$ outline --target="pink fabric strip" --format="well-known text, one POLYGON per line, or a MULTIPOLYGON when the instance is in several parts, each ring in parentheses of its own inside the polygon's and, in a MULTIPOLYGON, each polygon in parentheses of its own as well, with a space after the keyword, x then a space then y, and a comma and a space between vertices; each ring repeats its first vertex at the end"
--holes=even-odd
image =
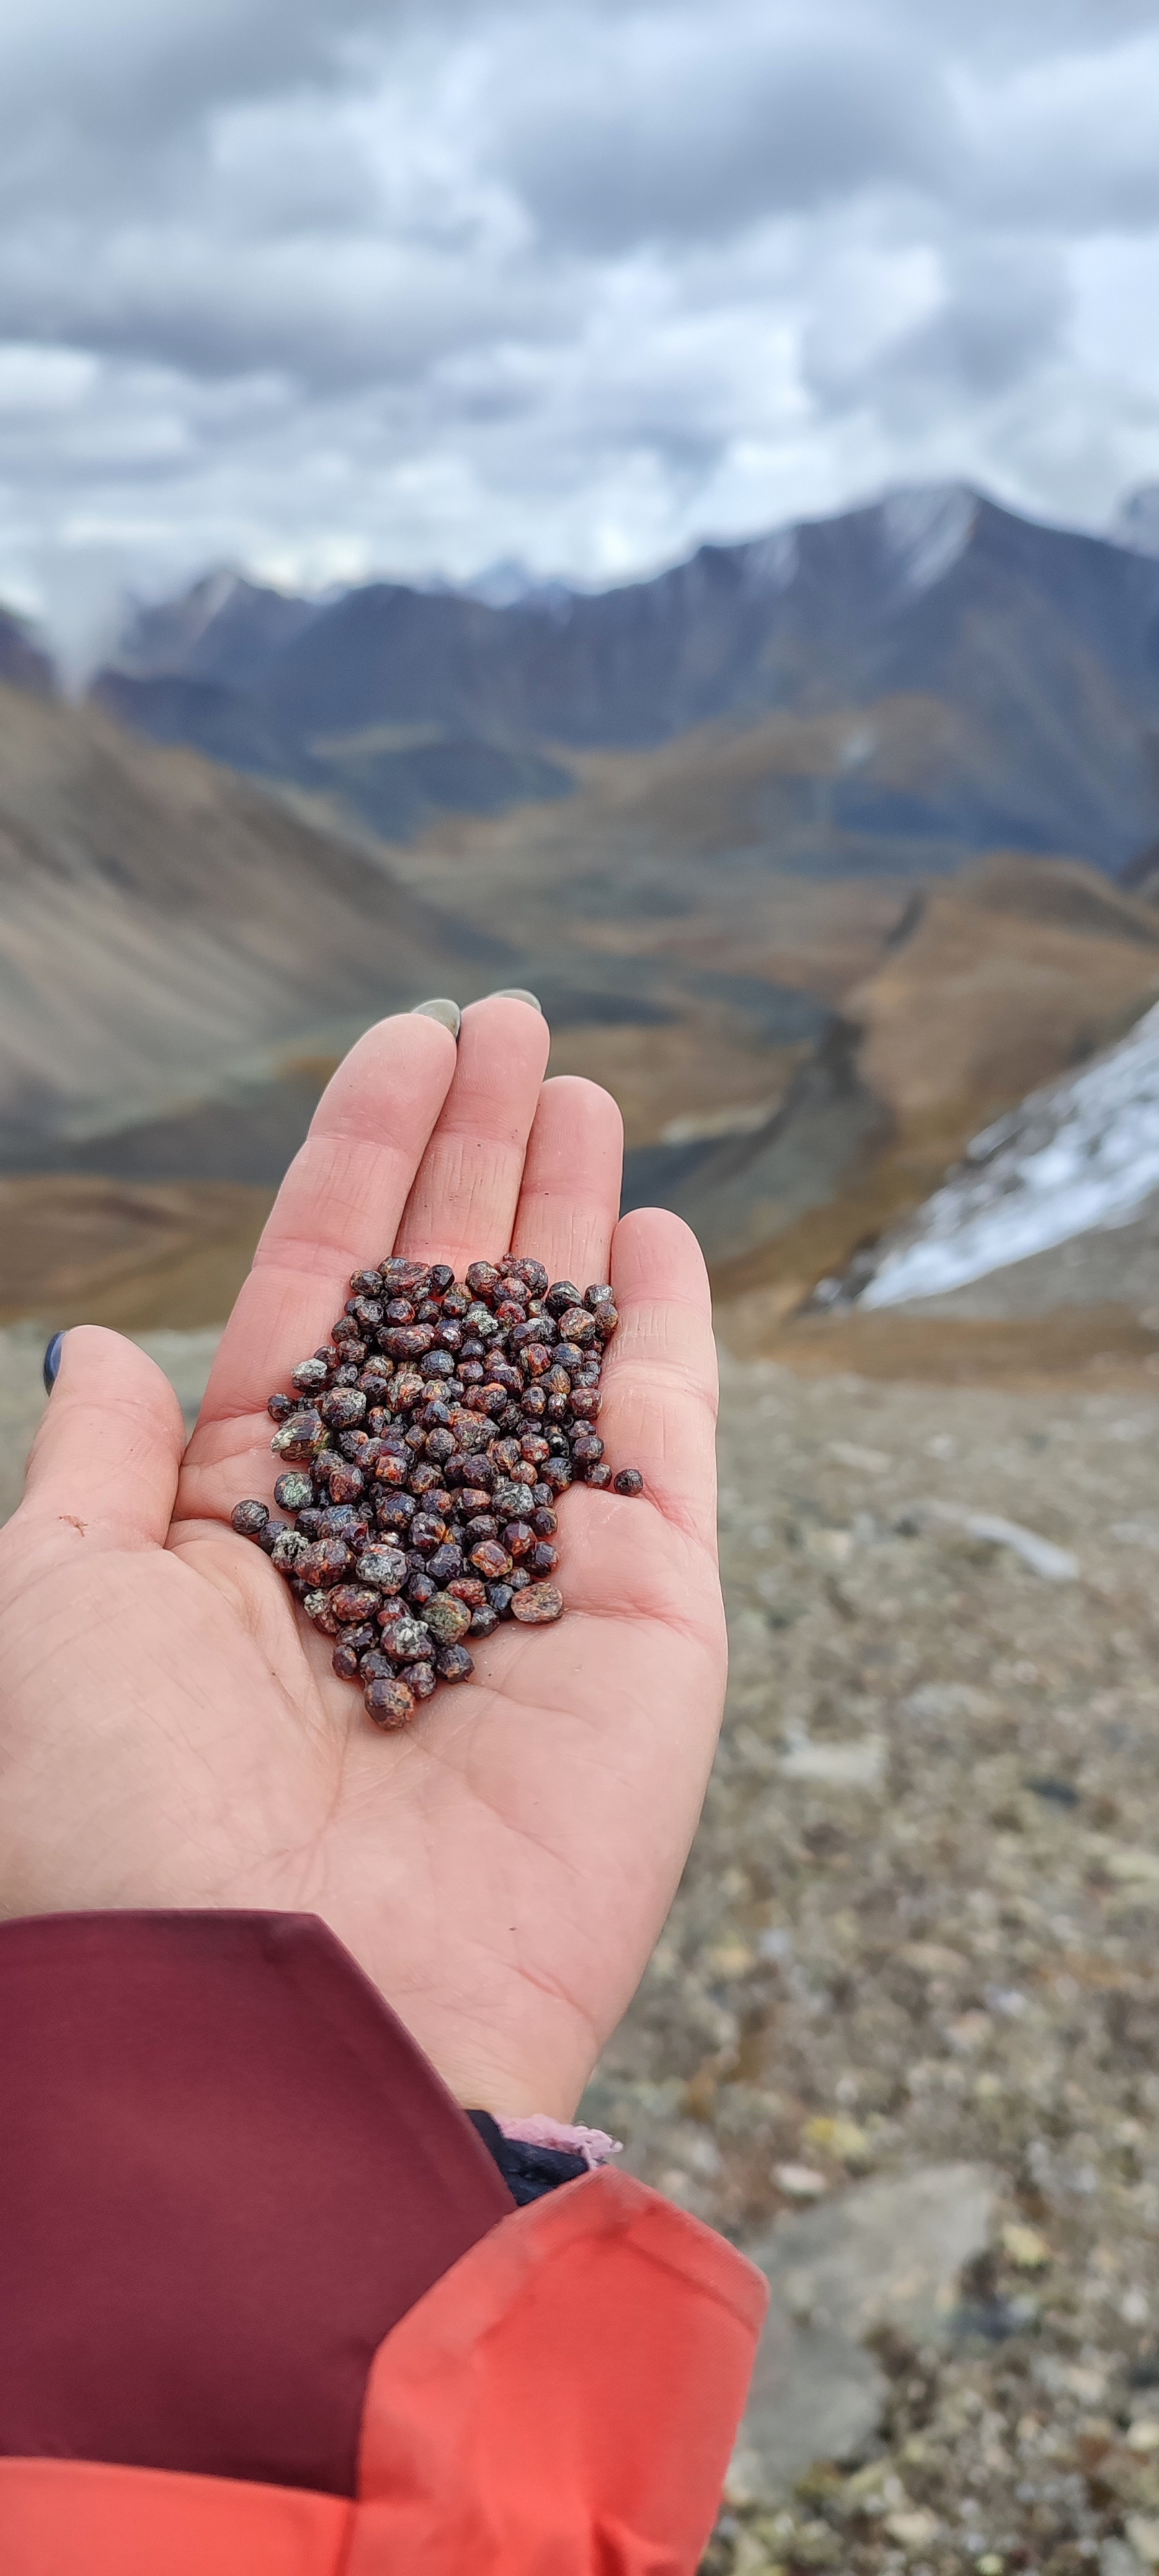
POLYGON ((542 2113, 517 2119, 498 2118, 497 2125, 507 2139, 583 2156, 590 2170, 601 2166, 622 2152, 622 2144, 601 2131, 583 2126, 564 2124, 542 2113))

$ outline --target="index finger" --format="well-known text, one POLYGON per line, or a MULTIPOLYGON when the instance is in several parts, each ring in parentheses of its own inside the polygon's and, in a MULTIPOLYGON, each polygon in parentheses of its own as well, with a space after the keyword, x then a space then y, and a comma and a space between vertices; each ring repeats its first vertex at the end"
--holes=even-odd
POLYGON ((456 1069, 456 1045, 447 1028, 416 1011, 377 1023, 351 1050, 328 1085, 301 1150, 290 1165, 218 1350, 199 1421, 200 1427, 262 1410, 281 1376, 322 1342, 347 1294, 350 1272, 390 1252, 409 1193, 456 1069))

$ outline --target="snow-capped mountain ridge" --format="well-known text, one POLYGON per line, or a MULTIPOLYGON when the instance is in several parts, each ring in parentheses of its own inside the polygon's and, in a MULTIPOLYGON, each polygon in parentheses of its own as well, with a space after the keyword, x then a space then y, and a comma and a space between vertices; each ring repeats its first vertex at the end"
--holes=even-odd
POLYGON ((1114 1047, 1078 1072, 1042 1089, 975 1138, 964 1164, 895 1238, 887 1241, 858 1303, 877 1308, 944 1293, 1091 1231, 1126 1224, 1159 1186, 1159 1003, 1114 1047))

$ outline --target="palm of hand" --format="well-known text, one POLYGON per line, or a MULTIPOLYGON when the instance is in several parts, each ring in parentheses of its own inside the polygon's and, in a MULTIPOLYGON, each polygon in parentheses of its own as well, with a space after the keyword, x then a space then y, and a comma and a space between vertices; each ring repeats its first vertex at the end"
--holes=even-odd
POLYGON ((668 1905, 699 1808, 722 1701, 723 1638, 712 1536, 711 1347, 699 1253, 678 1221, 652 1214, 613 1224, 618 1192, 618 1119, 607 1096, 576 1082, 540 1084, 547 1032, 524 1004, 491 1001, 466 1014, 457 1065, 447 1033, 415 1017, 382 1024, 342 1068, 286 1186, 226 1336, 184 1464, 175 1398, 136 1348, 95 1331, 71 1336, 21 1509, 0 1540, 0 1753, 7 1783, 0 1818, 0 1908, 9 1913, 110 1906, 248 1906, 313 1911, 331 1923, 464 2101, 569 2116, 597 2052, 628 2002, 668 1905), (570 1615, 548 1631, 503 1626, 478 1654, 475 1681, 437 1696, 403 1735, 378 1735, 265 1557, 227 1527, 233 1502, 272 1485, 266 1393, 329 1327, 351 1268, 383 1252, 397 1225, 402 1249, 464 1263, 515 1241, 571 1277, 614 1275, 623 1321, 605 1372, 604 1432, 613 1458, 645 1466, 648 1501, 573 1488, 561 1505, 561 1579, 570 1615))

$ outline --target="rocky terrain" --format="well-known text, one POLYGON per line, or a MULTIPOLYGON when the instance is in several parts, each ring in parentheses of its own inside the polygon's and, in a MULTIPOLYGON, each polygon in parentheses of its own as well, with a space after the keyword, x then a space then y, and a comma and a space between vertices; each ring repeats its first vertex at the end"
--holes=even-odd
MULTIPOLYGON (((772 2316, 707 2570, 718 2576, 833 2568, 868 2576, 1005 2576, 1006 2569, 1130 2576, 1159 2563, 1159 1970, 1159 1632, 1159 1371, 1136 1353, 1120 1373, 1072 1373, 1036 1387, 967 1390, 724 1360, 721 1529, 733 1648, 728 1718, 706 1810, 681 1891, 640 1994, 588 2091, 586 2111, 624 2139, 627 2164, 756 2255, 775 2285, 772 2316)), ((38 1412, 39 1328, 0 1336, 0 1419, 9 1505, 20 1448, 38 1412)), ((192 1406, 214 1337, 171 1335, 151 1343, 192 1406)))
POLYGON ((244 781, 185 751, 160 751, 132 739, 103 716, 0 683, 0 1169, 70 1141, 188 1102, 327 1022, 355 1028, 456 962, 454 925, 438 923, 394 881, 380 851, 322 831, 244 781))

